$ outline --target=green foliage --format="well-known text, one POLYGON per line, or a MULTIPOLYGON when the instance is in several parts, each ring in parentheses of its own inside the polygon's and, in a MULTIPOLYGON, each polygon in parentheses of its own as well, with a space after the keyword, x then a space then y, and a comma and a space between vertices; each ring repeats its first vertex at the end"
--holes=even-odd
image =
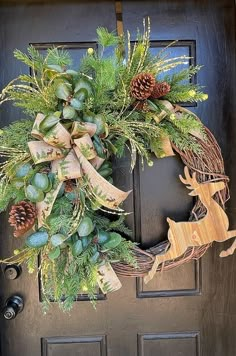
POLYGON ((205 133, 201 122, 194 117, 196 116, 186 113, 181 115, 181 118, 178 118, 171 120, 172 124, 182 133, 184 134, 188 134, 195 131, 200 133, 203 138, 204 138, 205 133))
POLYGON ((182 70, 171 75, 166 75, 163 80, 169 83, 172 87, 184 81, 189 81, 193 76, 197 74, 202 67, 203 66, 196 65, 198 66, 191 66, 182 70))
POLYGON ((28 144, 27 144, 31 137, 31 132, 33 125, 33 121, 31 120, 20 120, 13 123, 6 127, 2 128, 0 136, 0 147, 5 147, 21 149, 27 151, 28 149, 28 144))
MULTIPOLYGON (((176 125, 173 121, 169 121, 165 120, 161 125, 170 139, 180 150, 185 151, 189 150, 196 153, 200 153, 201 151, 201 147, 198 142, 198 140, 187 132, 185 124, 183 126, 179 125, 178 129, 176 125)), ((173 120, 176 121, 178 120, 173 120)))
POLYGON ((104 110, 104 106, 110 106, 111 98, 111 92, 115 89, 117 77, 117 70, 115 60, 114 58, 101 58, 96 54, 87 56, 82 59, 81 66, 81 71, 87 75, 92 77, 93 79, 94 96, 93 97, 93 108, 97 111, 104 110))
POLYGON ((133 267, 138 268, 137 263, 137 262, 134 256, 133 251, 134 244, 130 241, 123 239, 121 243, 116 247, 108 252, 108 259, 112 262, 113 260, 117 261, 118 260, 133 266, 133 267))
POLYGON ((6 184, 5 182, 1 182, 0 185, 0 212, 5 211, 9 205, 9 204, 13 204, 25 199, 25 194, 24 189, 16 189, 16 186, 13 184, 6 184))
POLYGON ((43 69, 44 62, 44 58, 34 46, 29 46, 27 50, 28 53, 27 54, 17 49, 14 52, 14 57, 29 67, 34 68, 34 70, 37 70, 41 72, 43 69))
POLYGON ((97 39, 98 44, 102 46, 102 47, 106 47, 113 46, 117 44, 118 44, 119 39, 120 38, 113 33, 115 32, 109 32, 106 28, 102 27, 98 27, 97 29, 98 41, 97 39))
POLYGON ((17 89, 16 86, 12 86, 8 91, 9 100, 13 100, 15 106, 20 107, 24 110, 24 112, 28 114, 33 117, 39 112, 40 112, 46 115, 50 113, 55 111, 58 100, 55 94, 55 84, 51 84, 45 87, 38 91, 32 90, 31 87, 22 90, 18 85, 17 89))
POLYGON ((201 68, 201 66, 190 66, 190 67, 172 75, 172 76, 167 75, 164 79, 166 81, 170 84, 171 90, 164 98, 168 100, 173 103, 184 102, 193 102, 202 101, 207 99, 207 95, 201 92, 201 87, 197 85, 192 83, 189 81, 201 68))
POLYGON ((66 75, 63 71, 63 68, 67 65, 71 64, 70 54, 62 49, 54 48, 48 49, 45 57, 40 54, 39 51, 32 46, 28 47, 28 54, 25 54, 18 50, 15 50, 14 54, 16 58, 28 66, 31 70, 32 74, 28 75, 27 74, 21 75, 12 81, 4 88, 0 97, 0 104, 8 100, 12 100, 16 106, 20 107, 28 114, 34 116, 36 113, 40 112, 46 115, 52 112, 56 111, 56 107, 58 103, 55 91, 56 91, 56 80, 66 75), (55 67, 58 68, 59 72, 55 71, 55 67), (50 69, 53 64, 55 66, 50 69))
POLYGON ((47 51, 46 56, 41 55, 39 51, 33 46, 29 46, 27 50, 28 53, 26 54, 17 49, 14 51, 14 55, 18 60, 22 62, 29 67, 33 69, 31 70, 42 72, 46 69, 48 65, 52 65, 67 66, 72 64, 71 58, 68 52, 64 50, 62 49, 64 48, 55 47, 49 48, 47 51))
POLYGON ((48 49, 45 61, 47 65, 57 65, 63 67, 69 66, 72 64, 72 60, 68 51, 64 50, 63 47, 54 47, 48 49))
POLYGON ((122 151, 121 143, 127 141, 129 144, 128 148, 129 148, 131 152, 131 168, 133 169, 136 161, 136 157, 137 153, 142 159, 142 163, 145 158, 146 162, 151 165, 152 163, 150 159, 150 140, 159 140, 161 132, 159 128, 156 124, 146 122, 138 119, 141 115, 137 116, 135 112, 133 116, 131 113, 128 117, 123 117, 119 120, 110 116, 107 120, 109 124, 110 137, 114 143, 115 146, 120 154, 122 151))

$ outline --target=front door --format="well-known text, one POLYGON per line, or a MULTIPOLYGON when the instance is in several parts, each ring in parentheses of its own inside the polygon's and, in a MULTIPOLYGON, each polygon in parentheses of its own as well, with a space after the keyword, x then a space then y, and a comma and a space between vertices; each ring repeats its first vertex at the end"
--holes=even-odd
MULTIPOLYGON (((28 274, 24 265, 20 278, 9 280, 2 266, 0 297, 2 308, 8 296, 19 295, 24 299, 24 310, 13 320, 6 320, 1 316, 1 356, 8 356, 172 356, 236 356, 236 305, 235 301, 236 289, 235 277, 236 255, 222 260, 218 256, 223 247, 215 244, 200 261, 193 262, 170 271, 156 274, 155 278, 146 286, 141 279, 120 278, 124 288, 107 296, 99 293, 96 311, 84 295, 79 297, 70 315, 63 313, 53 302, 48 313, 43 316, 40 298, 41 291, 37 276, 28 274)), ((235 97, 235 52, 234 39, 235 33, 234 0, 160 0, 154 1, 124 1, 122 5, 123 28, 130 31, 134 40, 137 27, 142 28, 143 17, 151 16, 151 48, 155 52, 173 40, 180 40, 171 50, 174 55, 186 54, 193 57, 191 62, 204 65, 197 79, 209 94, 209 100, 191 108, 213 132, 222 148, 227 172, 231 179, 231 203, 227 206, 232 228, 236 228, 236 219, 234 215, 236 204, 236 174, 235 142, 236 126, 234 119, 235 107, 233 101, 235 97)), ((89 46, 93 48, 96 37, 96 27, 103 26, 115 31, 117 17, 122 18, 115 11, 115 1, 42 1, 21 1, 16 3, 1 1, 0 12, 0 89, 25 69, 14 59, 12 53, 15 48, 25 51, 30 43, 41 51, 53 45, 62 44, 71 52, 75 65, 89 46)), ((124 190, 133 189, 133 194, 127 203, 127 209, 135 213, 127 220, 134 233, 134 240, 145 246, 150 246, 166 238, 167 228, 164 217, 171 215, 177 220, 186 219, 193 202, 187 198, 185 189, 176 183, 176 176, 184 169, 177 156, 155 161, 154 167, 143 170, 137 166, 132 177, 129 168, 128 156, 115 163, 115 183, 124 190)), ((0 243, 1 257, 10 255, 13 250, 18 247, 7 222, 7 216, 1 214, 0 243)), ((7 103, 0 111, 1 127, 23 117, 22 112, 7 103)))

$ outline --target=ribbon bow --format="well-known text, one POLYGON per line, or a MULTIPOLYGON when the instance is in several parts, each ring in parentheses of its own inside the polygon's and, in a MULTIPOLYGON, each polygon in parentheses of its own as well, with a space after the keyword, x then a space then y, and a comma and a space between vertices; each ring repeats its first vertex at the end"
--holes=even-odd
POLYGON ((59 182, 57 186, 47 193, 44 200, 36 204, 38 215, 38 226, 41 227, 44 221, 50 214, 55 200, 63 182, 67 180, 81 178, 84 174, 88 178, 89 184, 98 197, 98 201, 104 206, 110 209, 116 209, 126 199, 130 192, 125 192, 115 187, 111 184, 96 171, 103 165, 104 159, 98 156, 94 147, 91 137, 95 134, 97 127, 95 123, 79 122, 73 122, 71 133, 59 122, 45 134, 39 131, 39 126, 45 116, 40 113, 36 116, 31 135, 40 140, 28 142, 29 149, 33 160, 35 164, 43 162, 51 161, 51 172, 57 175, 59 182))

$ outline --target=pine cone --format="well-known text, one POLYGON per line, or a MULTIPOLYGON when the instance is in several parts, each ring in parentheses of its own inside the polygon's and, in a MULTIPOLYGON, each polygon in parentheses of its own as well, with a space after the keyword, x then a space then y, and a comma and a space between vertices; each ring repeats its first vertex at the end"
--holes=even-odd
POLYGON ((157 82, 154 87, 150 97, 154 99, 157 99, 164 96, 169 93, 171 89, 170 85, 166 82, 157 82))
POLYGON ((65 183, 65 192, 68 193, 73 191, 74 189, 74 184, 72 180, 67 180, 65 183))
POLYGON ((143 100, 148 98, 151 94, 153 90, 155 83, 155 79, 153 75, 149 73, 140 73, 133 78, 130 85, 131 96, 139 100, 143 100))
POLYGON ((149 110, 149 105, 147 101, 143 100, 141 101, 136 101, 131 105, 137 110, 143 112, 148 112, 149 110))
POLYGON ((14 234, 15 237, 19 237, 21 236, 33 227, 37 214, 35 205, 29 202, 23 201, 20 202, 12 206, 9 216, 9 220, 8 220, 11 226, 14 226, 15 229, 14 234))

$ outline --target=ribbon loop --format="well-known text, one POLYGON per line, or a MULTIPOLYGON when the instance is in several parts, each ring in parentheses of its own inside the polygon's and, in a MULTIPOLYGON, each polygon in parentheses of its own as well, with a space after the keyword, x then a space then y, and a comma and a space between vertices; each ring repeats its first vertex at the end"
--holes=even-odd
POLYGON ((99 174, 97 171, 103 163, 105 159, 98 156, 95 149, 91 137, 96 133, 97 125, 92 123, 76 122, 73 123, 71 133, 59 122, 44 135, 38 128, 45 116, 39 113, 36 117, 32 131, 32 135, 41 141, 30 141, 28 144, 32 158, 35 164, 43 162, 51 161, 51 172, 56 174, 56 185, 51 191, 46 194, 45 199, 41 202, 36 204, 38 213, 38 223, 40 228, 43 225, 46 219, 50 214, 55 200, 60 189, 64 181, 71 179, 78 179, 85 175, 94 195, 100 204, 110 209, 118 209, 119 205, 126 199, 130 192, 125 192, 115 187, 99 174))

